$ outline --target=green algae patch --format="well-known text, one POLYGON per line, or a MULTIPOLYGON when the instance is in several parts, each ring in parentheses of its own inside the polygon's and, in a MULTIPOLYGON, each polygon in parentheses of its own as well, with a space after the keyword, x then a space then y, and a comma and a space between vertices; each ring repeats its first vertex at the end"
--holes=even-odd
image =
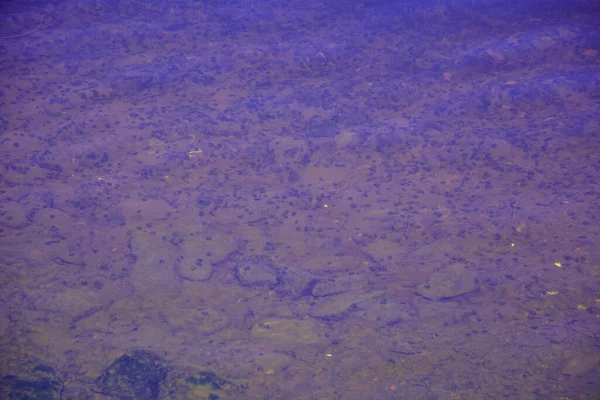
POLYGON ((96 381, 100 393, 115 397, 141 399, 155 399, 159 397, 160 391, 165 382, 167 374, 167 368, 163 360, 152 352, 144 350, 134 350, 130 354, 126 354, 120 357, 112 363, 96 381))
POLYGON ((39 365, 27 374, 27 377, 19 377, 11 375, 4 376, 0 380, 0 395, 2 399, 26 400, 31 399, 46 399, 50 400, 62 398, 61 393, 64 384, 55 378, 53 368, 45 365, 39 365))

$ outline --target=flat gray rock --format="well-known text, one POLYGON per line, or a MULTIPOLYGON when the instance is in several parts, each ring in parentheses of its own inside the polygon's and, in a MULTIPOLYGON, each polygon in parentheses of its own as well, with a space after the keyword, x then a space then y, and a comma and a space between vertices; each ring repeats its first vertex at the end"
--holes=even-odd
POLYGON ((582 354, 568 360, 563 369, 562 373, 566 375, 570 375, 581 376, 586 374, 593 370, 600 362, 600 354, 582 354))
POLYGON ((447 266, 440 270, 431 274, 425 282, 417 286, 416 293, 428 299, 438 301, 436 300, 452 298, 475 291, 479 286, 476 280, 477 276, 476 272, 467 268, 464 264, 456 263, 447 266))
POLYGON ((239 259, 235 268, 235 275, 237 279, 242 286, 263 286, 273 288, 279 284, 279 274, 278 269, 270 257, 266 255, 250 255, 248 256, 244 256, 239 259))
POLYGON ((211 263, 204 262, 202 258, 185 257, 184 259, 179 262, 176 266, 176 270, 179 276, 183 279, 193 281, 205 281, 211 278, 212 274, 213 268, 211 263))

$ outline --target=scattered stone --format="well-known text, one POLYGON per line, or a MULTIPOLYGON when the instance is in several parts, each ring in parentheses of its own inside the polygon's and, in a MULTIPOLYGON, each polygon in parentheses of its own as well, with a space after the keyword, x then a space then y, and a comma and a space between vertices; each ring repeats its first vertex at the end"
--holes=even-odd
POLYGON ((389 301, 383 296, 380 298, 375 298, 363 305, 364 310, 358 314, 359 316, 364 319, 371 322, 375 327, 392 326, 408 321, 414 313, 408 305, 389 301))
POLYGON ((260 351, 254 354, 253 361, 268 375, 270 375, 283 370, 293 364, 294 360, 293 355, 279 352, 260 351))
POLYGON ((349 308, 353 306, 358 301, 360 301, 356 294, 357 293, 346 293, 329 296, 321 298, 311 307, 309 314, 310 316, 326 320, 339 321, 347 317, 349 308))
POLYGON ((600 354, 584 354, 571 358, 566 364, 562 371, 563 374, 568 375, 575 375, 580 376, 586 374, 595 368, 600 362, 600 354))
POLYGON ((355 147, 360 144, 360 135, 354 131, 348 130, 341 130, 340 133, 336 134, 334 140, 337 146, 341 148, 350 148, 355 147))
POLYGON ((54 368, 44 365, 38 365, 25 376, 21 376, 7 375, 0 379, 0 398, 7 399, 57 399, 61 398, 63 385, 60 381, 55 378, 54 368))
POLYGON ((272 318, 256 323, 251 330, 251 335, 253 339, 267 340, 269 344, 275 348, 292 348, 296 345, 309 345, 316 344, 322 341, 320 324, 317 321, 309 319, 296 319, 272 318))
POLYGON ((235 268, 235 274, 237 279, 242 286, 265 286, 272 289, 280 283, 278 270, 270 257, 266 255, 250 255, 248 256, 244 256, 239 259, 235 268))
POLYGON ((228 314, 219 309, 208 307, 186 306, 181 307, 174 307, 163 314, 164 318, 171 328, 176 331, 189 332, 193 332, 196 337, 203 335, 210 335, 221 331, 231 324, 228 314))
POLYGON ((360 317, 364 318, 369 321, 373 322, 378 326, 393 325, 400 322, 404 319, 408 318, 408 308, 402 305, 388 303, 388 301, 384 293, 379 291, 368 293, 359 293, 353 291, 351 292, 319 298, 310 309, 309 315, 313 317, 329 321, 340 321, 348 317, 351 313, 355 313, 360 317))
POLYGON ((298 298, 312 296, 314 288, 320 280, 308 271, 284 268, 280 270, 280 274, 281 286, 277 289, 282 292, 291 294, 294 298, 298 298))
POLYGON ((203 258, 198 258, 194 259, 189 257, 187 257, 180 261, 176 265, 176 270, 179 276, 183 279, 193 281, 205 281, 211 278, 213 269, 212 264, 207 262, 203 262, 203 258))
POLYGON ((26 207, 16 202, 11 201, 9 202, 4 202, 0 210, 0 224, 8 227, 13 228, 19 227, 25 225, 27 222, 27 214, 26 207))
POLYGON ((306 127, 307 136, 311 138, 332 138, 337 132, 337 127, 335 123, 330 120, 317 115, 315 115, 308 120, 306 127))
POLYGON ((164 384, 167 374, 167 369, 162 359, 150 351, 142 350, 134 350, 130 354, 126 354, 120 357, 112 363, 96 381, 96 383, 101 393, 121 398, 144 399, 158 399, 161 388, 164 384))
POLYGON ((213 265, 222 261, 237 248, 237 242, 234 236, 218 232, 208 234, 200 233, 185 237, 183 242, 179 246, 183 251, 183 258, 176 263, 176 270, 178 274, 182 279, 194 281, 204 281, 211 278, 213 270, 213 265))
POLYGON ((141 233, 134 236, 131 241, 131 252, 135 259, 135 265, 130 276, 131 280, 135 287, 141 290, 154 289, 158 287, 162 287, 167 283, 172 283, 178 279, 173 267, 177 259, 177 248, 164 239, 162 234, 145 234, 141 233))
POLYGON ((353 275, 353 276, 325 279, 321 279, 315 285, 312 291, 312 295, 315 297, 322 297, 335 295, 359 289, 365 284, 362 276, 358 275, 353 275))
POLYGON ((475 271, 468 269, 462 264, 456 263, 448 266, 430 275, 428 279, 423 283, 417 286, 416 293, 430 300, 436 300, 452 298, 475 291, 479 286, 476 281, 477 275, 475 271))
POLYGON ((166 384, 161 391, 161 396, 166 399, 226 399, 247 398, 243 388, 213 372, 200 367, 179 365, 170 367, 166 384))

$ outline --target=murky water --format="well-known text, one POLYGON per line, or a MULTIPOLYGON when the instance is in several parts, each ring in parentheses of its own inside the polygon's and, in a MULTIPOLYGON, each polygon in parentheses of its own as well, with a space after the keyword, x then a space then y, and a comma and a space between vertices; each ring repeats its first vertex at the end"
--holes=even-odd
POLYGON ((0 392, 3 398, 76 399, 597 399, 600 392, 600 287, 599 268, 600 97, 599 9, 593 2, 489 1, 399 2, 381 0, 308 2, 231 0, 166 2, 88 1, 5 3, 0 7, 0 155, 2 163, 0 186, 0 392))

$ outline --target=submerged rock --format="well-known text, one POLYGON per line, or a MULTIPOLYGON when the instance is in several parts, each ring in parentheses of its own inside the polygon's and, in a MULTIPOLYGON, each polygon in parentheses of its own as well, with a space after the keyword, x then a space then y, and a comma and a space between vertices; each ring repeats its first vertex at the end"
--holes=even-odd
POLYGON ((479 286, 476 281, 477 275, 475 271, 468 269, 463 264, 458 263, 449 265, 442 269, 430 275, 426 281, 416 287, 416 293, 430 300, 436 300, 451 298, 475 291, 479 286))

